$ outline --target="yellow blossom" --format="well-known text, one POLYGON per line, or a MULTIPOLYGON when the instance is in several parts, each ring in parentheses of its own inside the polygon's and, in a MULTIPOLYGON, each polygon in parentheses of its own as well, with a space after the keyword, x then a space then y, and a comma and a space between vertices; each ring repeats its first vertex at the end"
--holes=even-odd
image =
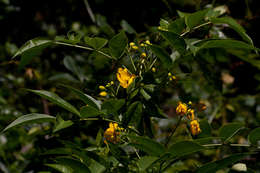
POLYGON ((190 119, 193 120, 195 119, 194 109, 191 109, 188 111, 191 115, 190 119))
POLYGON ((171 77, 173 81, 174 80, 176 79, 176 76, 173 76, 171 77))
POLYGON ((138 46, 134 46, 136 45, 130 47, 134 50, 138 50, 138 46))
POLYGON ((110 84, 113 85, 114 83, 114 81, 111 81, 110 84))
POLYGON ((152 72, 156 72, 156 68, 154 66, 152 69, 152 72))
POLYGON ((124 88, 128 88, 129 86, 134 80, 136 76, 134 74, 130 74, 126 68, 122 69, 124 68, 118 68, 117 77, 118 81, 119 81, 121 86, 124 88))
POLYGON ((113 122, 109 123, 109 128, 105 130, 107 131, 104 132, 104 137, 105 139, 104 141, 107 145, 107 141, 114 143, 118 143, 120 140, 120 131, 121 133, 124 129, 119 127, 117 123, 111 123, 113 122))
POLYGON ((197 120, 192 120, 190 123, 190 129, 193 136, 194 134, 194 136, 199 134, 201 131, 200 126, 197 120))
POLYGON ((104 97, 107 96, 107 92, 103 91, 99 93, 99 95, 104 97))
POLYGON ((101 90, 105 90, 106 88, 105 87, 101 85, 102 86, 99 86, 100 91, 101 90))
POLYGON ((141 43, 140 46, 143 47, 146 45, 143 43, 141 43))
POLYGON ((149 40, 147 40, 144 42, 148 45, 152 45, 149 40))
POLYGON ((131 47, 136 45, 135 44, 134 42, 130 42, 130 45, 131 47))
POLYGON ((146 53, 143 52, 141 55, 141 57, 145 58, 147 56, 146 53))
POLYGON ((168 75, 170 77, 173 75, 169 72, 168 75))
POLYGON ((176 113, 179 115, 185 115, 187 112, 187 105, 185 103, 179 102, 179 103, 176 109, 176 113))

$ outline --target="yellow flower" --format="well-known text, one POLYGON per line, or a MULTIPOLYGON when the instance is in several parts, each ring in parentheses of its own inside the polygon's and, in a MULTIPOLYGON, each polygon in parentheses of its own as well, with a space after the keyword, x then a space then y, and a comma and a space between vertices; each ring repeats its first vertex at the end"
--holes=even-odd
POLYGON ((189 109, 188 112, 190 115, 188 117, 189 119, 194 120, 195 118, 194 109, 189 109))
POLYGON ((105 87, 101 85, 102 86, 99 86, 100 91, 101 90, 105 90, 106 88, 105 87))
POLYGON ((168 75, 170 77, 173 75, 169 72, 168 75))
POLYGON ((117 123, 111 123, 113 122, 109 123, 109 128, 105 130, 107 131, 104 132, 104 137, 105 139, 104 141, 107 145, 107 141, 114 143, 118 143, 120 140, 120 132, 123 131, 123 128, 120 128, 117 123))
POLYGON ((138 50, 138 46, 134 46, 136 45, 130 47, 134 50, 138 50))
POLYGON ((146 45, 143 43, 141 43, 140 46, 143 47, 146 45))
POLYGON ((144 42, 148 45, 152 45, 149 40, 147 40, 144 42))
POLYGON ((130 42, 130 45, 131 47, 136 45, 135 44, 134 42, 130 42))
POLYGON ((117 77, 118 81, 119 81, 121 86, 124 88, 128 88, 129 86, 134 80, 136 76, 134 74, 130 74, 126 68, 122 69, 124 68, 118 68, 117 77))
POLYGON ((201 131, 200 126, 197 120, 192 120, 190 123, 190 129, 193 136, 194 134, 194 136, 199 134, 201 131))
POLYGON ((145 58, 146 57, 147 57, 146 53, 143 52, 141 55, 141 57, 145 58))
POLYGON ((152 69, 152 72, 156 72, 156 68, 154 66, 152 69))
POLYGON ((179 103, 176 109, 176 113, 179 115, 185 115, 187 112, 187 105, 185 103, 179 102, 179 103))
POLYGON ((103 91, 99 93, 99 95, 104 97, 107 96, 107 92, 103 91))

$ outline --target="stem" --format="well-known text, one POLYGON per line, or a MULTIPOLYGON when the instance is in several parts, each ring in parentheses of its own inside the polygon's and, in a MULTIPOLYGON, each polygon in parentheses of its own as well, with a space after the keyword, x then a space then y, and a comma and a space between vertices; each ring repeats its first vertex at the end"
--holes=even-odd
POLYGON ((182 119, 182 117, 180 117, 175 127, 172 131, 170 135, 169 135, 165 144, 165 147, 167 147, 169 143, 171 138, 180 124, 182 119))
POLYGON ((134 64, 132 56, 129 56, 131 61, 131 63, 136 73, 137 70, 135 64, 134 64))
POLYGON ((206 144, 201 146, 208 147, 213 147, 217 146, 228 145, 234 147, 251 147, 251 145, 247 144, 225 144, 219 143, 221 144, 206 144))
POLYGON ((84 0, 84 1, 87 11, 88 12, 93 23, 96 23, 95 17, 89 4, 87 0, 84 0))
POLYGON ((156 62, 157 60, 157 58, 155 58, 153 62, 151 64, 148 70, 150 70, 156 62))
MULTIPOLYGON (((206 25, 211 24, 211 22, 208 22, 204 23, 193 28, 191 29, 194 30, 195 30, 201 27, 206 25)), ((187 30, 189 31, 186 31, 180 35, 182 37, 191 31, 192 30, 187 30)))
POLYGON ((96 50, 92 48, 83 46, 70 44, 56 41, 54 43, 56 44, 68 46, 73 47, 79 48, 87 50, 95 51, 109 58, 114 60, 114 58, 107 54, 99 50, 96 50))

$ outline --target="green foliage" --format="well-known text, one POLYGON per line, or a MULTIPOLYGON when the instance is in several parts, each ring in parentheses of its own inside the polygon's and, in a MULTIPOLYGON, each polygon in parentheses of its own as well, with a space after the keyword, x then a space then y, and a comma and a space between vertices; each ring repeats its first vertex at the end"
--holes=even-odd
MULTIPOLYGON (((0 114, 9 116, 0 116, 1 127, 4 129, 0 135, 0 171, 11 172, 16 165, 22 165, 21 172, 35 169, 36 171, 56 171, 65 173, 84 172, 98 173, 119 172, 190 172, 206 173, 221 171, 227 172, 231 166, 237 162, 245 162, 245 166, 255 168, 260 165, 249 161, 258 159, 254 154, 258 152, 260 136, 259 123, 259 94, 245 95, 253 90, 256 94, 259 89, 255 86, 243 91, 237 83, 244 74, 236 71, 241 64, 248 63, 247 66, 260 68, 258 50, 244 28, 234 19, 225 15, 228 11, 226 6, 211 7, 215 3, 193 13, 177 11, 179 17, 174 16, 168 3, 163 1, 172 13, 160 20, 160 27, 151 27, 145 32, 139 34, 134 26, 122 18, 117 25, 122 27, 118 33, 108 24, 106 17, 98 14, 93 15, 90 5, 85 1, 87 11, 91 16, 93 25, 85 26, 75 22, 66 37, 52 35, 50 39, 35 38, 25 43, 14 55, 16 61, 20 55, 19 69, 25 71, 25 76, 7 73, 0 77, 0 81, 4 81, 4 86, 0 88, 0 114), (52 55, 41 55, 44 49, 56 44, 52 55), (239 38, 224 33, 226 26, 234 30, 239 38), (41 97, 40 102, 39 98, 23 93, 29 91, 41 97), (36 88, 41 90, 16 90, 19 88, 36 88), (56 90, 59 85, 59 95, 55 94, 56 90), (57 105, 65 110, 57 109, 57 105), (12 159, 18 160, 11 164, 12 159), (63 56, 63 61, 57 58, 63 56), (23 115, 27 111, 32 113, 23 115), (13 121, 14 116, 19 118, 13 121), (56 66, 52 67, 54 61, 56 66), (45 112, 40 114, 34 112, 45 112)), ((194 0, 195 5, 198 10, 201 4, 194 0)), ((259 74, 252 74, 257 81, 259 74)))
POLYGON ((49 115, 43 114, 31 113, 33 114, 30 114, 24 115, 18 118, 6 127, 3 131, 5 131, 9 130, 9 129, 17 126, 26 124, 30 123, 39 122, 43 122, 54 121, 55 117, 49 115))
POLYGON ((27 89, 27 91, 29 91, 38 95, 54 103, 55 104, 56 104, 61 107, 79 116, 80 116, 80 114, 76 108, 66 101, 54 93, 48 91, 40 90, 33 90, 27 89))

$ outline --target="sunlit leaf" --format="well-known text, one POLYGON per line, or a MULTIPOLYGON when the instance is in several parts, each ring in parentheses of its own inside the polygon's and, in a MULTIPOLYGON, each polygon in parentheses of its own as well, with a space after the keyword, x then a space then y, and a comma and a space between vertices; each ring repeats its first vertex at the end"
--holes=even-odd
POLYGON ((54 121, 55 119, 55 117, 49 115, 43 114, 34 113, 30 114, 24 115, 18 118, 6 127, 3 131, 5 131, 9 129, 17 126, 26 124, 30 123, 43 122, 54 121))

